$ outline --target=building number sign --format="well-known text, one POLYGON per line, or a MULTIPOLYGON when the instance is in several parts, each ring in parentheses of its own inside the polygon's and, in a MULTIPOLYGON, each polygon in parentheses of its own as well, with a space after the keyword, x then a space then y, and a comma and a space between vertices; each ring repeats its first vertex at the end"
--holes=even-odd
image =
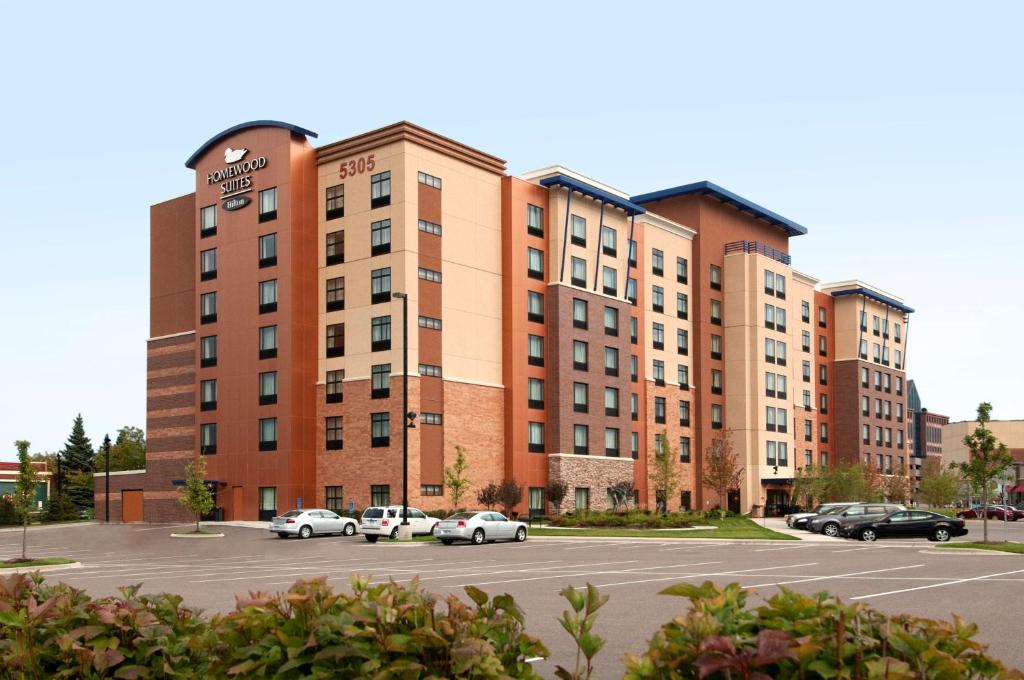
POLYGON ((341 163, 339 175, 342 179, 369 171, 373 171, 375 167, 375 162, 374 158, 375 154, 369 154, 369 155, 346 161, 341 163))

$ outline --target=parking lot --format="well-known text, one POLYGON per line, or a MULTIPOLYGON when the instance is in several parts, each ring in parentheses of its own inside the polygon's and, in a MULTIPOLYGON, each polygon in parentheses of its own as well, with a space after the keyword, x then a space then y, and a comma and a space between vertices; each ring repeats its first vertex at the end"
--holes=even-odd
MULTIPOLYGON (((728 542, 692 539, 622 539, 535 537, 524 543, 443 546, 434 542, 370 544, 360 537, 328 537, 283 541, 262 530, 226 526, 224 539, 171 539, 169 526, 83 525, 30 531, 31 555, 65 555, 79 560, 83 567, 49 573, 47 579, 58 579, 98 595, 115 593, 118 585, 144 583, 144 590, 179 592, 188 604, 211 610, 232 609, 236 592, 285 589, 298 579, 324 575, 337 588, 346 588, 351 572, 405 582, 419 574, 425 588, 438 594, 461 593, 464 585, 477 585, 492 594, 510 592, 526 611, 528 631, 540 637, 552 651, 554 660, 537 664, 545 676, 552 676, 555 662, 572 663, 570 641, 556 620, 566 605, 557 592, 567 585, 595 584, 611 599, 600 614, 597 631, 608 639, 600 658, 601 677, 616 677, 624 652, 639 652, 659 625, 685 609, 686 600, 656 595, 660 589, 677 582, 738 582, 758 595, 769 596, 781 585, 807 594, 823 590, 888 611, 947 619, 952 612, 979 624, 981 637, 1008 665, 1024 666, 1017 604, 1024 593, 1024 559, 1018 555, 994 553, 977 554, 938 549, 926 540, 887 540, 872 544, 836 539, 782 542, 728 542)), ((0 532, 0 556, 9 557, 20 551, 20 533, 0 532)), ((1024 541, 1024 522, 996 529, 1003 537, 1024 541)), ((971 540, 980 537, 980 522, 970 522, 971 540)))

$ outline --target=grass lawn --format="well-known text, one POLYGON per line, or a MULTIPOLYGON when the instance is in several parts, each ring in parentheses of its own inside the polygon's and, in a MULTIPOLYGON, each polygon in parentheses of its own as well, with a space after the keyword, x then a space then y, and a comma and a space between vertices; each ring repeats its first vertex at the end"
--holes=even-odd
POLYGON ((1012 542, 980 543, 981 542, 965 542, 961 543, 949 543, 938 547, 942 548, 965 549, 972 549, 996 551, 1024 554, 1024 543, 1012 542))
POLYGON ((172 532, 173 535, 178 536, 185 536, 208 535, 222 535, 222 532, 218 531, 202 530, 192 530, 190 531, 186 531, 172 532))
POLYGON ((16 568, 21 569, 26 568, 66 564, 73 563, 75 560, 65 558, 47 557, 49 558, 32 559, 26 562, 20 562, 0 561, 0 569, 12 569, 16 568))
POLYGON ((714 538, 737 539, 790 540, 799 540, 798 538, 767 529, 751 519, 740 517, 731 517, 723 519, 713 519, 701 520, 699 524, 717 527, 712 530, 654 530, 619 528, 593 528, 563 529, 533 528, 529 532, 535 536, 578 536, 623 537, 674 538, 714 538))

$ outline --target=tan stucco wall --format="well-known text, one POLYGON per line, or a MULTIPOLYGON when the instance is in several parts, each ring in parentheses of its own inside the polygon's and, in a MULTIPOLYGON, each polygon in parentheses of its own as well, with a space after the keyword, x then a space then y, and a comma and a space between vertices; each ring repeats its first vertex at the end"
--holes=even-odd
MULTIPOLYGON (((948 424, 942 427, 942 460, 944 464, 951 462, 966 462, 969 454, 967 447, 963 445, 963 439, 979 425, 976 421, 961 421, 948 424)), ((998 440, 1009 448, 1024 448, 1024 420, 1010 420, 1008 421, 990 421, 989 428, 998 440)))

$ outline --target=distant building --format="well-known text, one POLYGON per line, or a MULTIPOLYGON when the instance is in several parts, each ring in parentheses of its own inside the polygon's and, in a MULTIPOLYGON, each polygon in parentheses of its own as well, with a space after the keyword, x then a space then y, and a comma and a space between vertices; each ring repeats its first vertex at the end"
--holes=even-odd
MULTIPOLYGON (((1024 502, 1024 420, 1000 420, 990 422, 988 426, 998 441, 1006 445, 1016 461, 1014 466, 1007 478, 1000 486, 1000 490, 1006 492, 1008 502, 1013 503, 1024 502)), ((945 424, 942 428, 942 438, 945 442, 943 454, 945 460, 951 462, 966 462, 970 453, 962 440, 978 426, 977 421, 961 421, 945 424)))
POLYGON ((907 401, 908 417, 908 449, 910 453, 910 473, 914 494, 918 491, 925 460, 929 457, 943 459, 943 426, 949 423, 949 417, 931 412, 922 406, 921 399, 914 380, 909 380, 907 401))
MULTIPOLYGON (((12 495, 14 491, 20 465, 16 462, 0 462, 0 497, 12 495)), ((31 464, 36 468, 38 475, 36 497, 37 507, 41 509, 44 503, 49 496, 50 484, 50 473, 47 469, 46 461, 35 461, 31 464)))

